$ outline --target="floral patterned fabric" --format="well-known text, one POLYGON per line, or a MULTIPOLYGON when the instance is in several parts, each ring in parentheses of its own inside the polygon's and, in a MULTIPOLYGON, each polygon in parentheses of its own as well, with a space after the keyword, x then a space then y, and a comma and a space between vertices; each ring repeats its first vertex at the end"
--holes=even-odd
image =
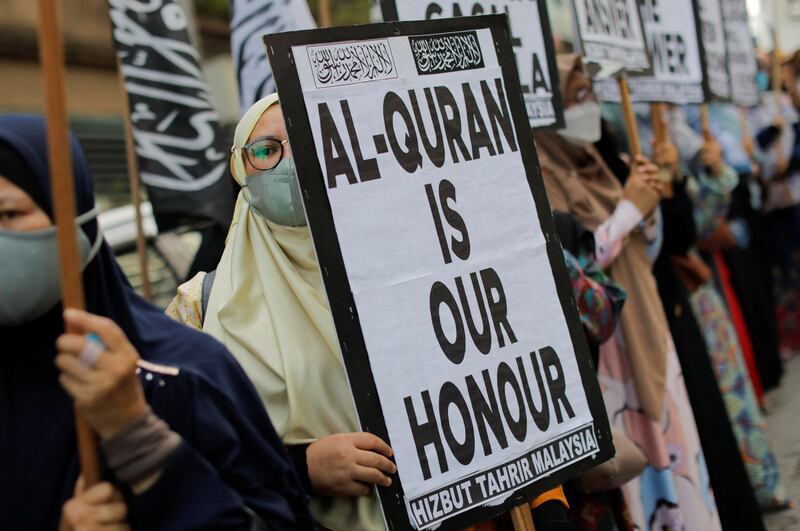
POLYGON ((748 475, 760 506, 765 509, 785 506, 787 502, 779 476, 778 465, 769 445, 766 435, 766 423, 757 402, 735 331, 722 300, 711 284, 705 284, 690 295, 690 303, 702 330, 718 383, 748 475))
POLYGON ((623 488, 625 498, 631 518, 639 530, 664 531, 702 530, 707 531, 722 530, 697 431, 677 357, 670 337, 665 338, 668 344, 664 415, 657 423, 642 413, 628 360, 624 350, 625 340, 619 328, 613 338, 601 346, 600 365, 598 375, 607 411, 612 425, 622 430, 646 455, 648 464, 641 476, 627 483, 623 488))
POLYGON ((572 284, 573 290, 581 321, 586 332, 599 344, 605 341, 612 336, 616 327, 617 317, 626 298, 625 291, 605 274, 590 255, 583 253, 576 257, 565 249, 563 252, 572 284))

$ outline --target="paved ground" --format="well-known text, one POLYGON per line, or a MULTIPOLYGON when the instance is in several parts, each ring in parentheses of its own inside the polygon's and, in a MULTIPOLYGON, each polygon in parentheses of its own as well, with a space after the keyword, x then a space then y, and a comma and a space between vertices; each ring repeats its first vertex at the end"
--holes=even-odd
MULTIPOLYGON (((783 481, 789 496, 800 502, 800 358, 796 357, 786 364, 786 372, 781 387, 767 395, 766 402, 770 438, 779 463, 783 481)), ((800 531, 800 507, 789 510, 766 515, 765 522, 769 531, 800 531)))

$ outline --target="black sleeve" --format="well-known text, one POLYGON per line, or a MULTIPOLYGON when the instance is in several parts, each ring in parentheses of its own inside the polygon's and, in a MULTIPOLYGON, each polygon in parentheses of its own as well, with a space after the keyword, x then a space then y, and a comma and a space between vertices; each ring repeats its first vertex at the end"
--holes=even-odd
POLYGON ((312 488, 310 478, 308 471, 307 459, 306 455, 309 444, 300 444, 296 445, 291 445, 287 446, 289 457, 296 472, 307 494, 312 495, 312 488))
POLYGON ((576 529, 571 522, 568 516, 568 509, 559 501, 552 500, 545 503, 532 510, 534 526, 537 531, 575 531, 576 529))
POLYGON ((673 185, 674 194, 672 198, 661 200, 663 218, 664 238, 661 252, 667 255, 685 255, 695 242, 697 235, 693 214, 693 203, 686 190, 685 180, 681 182, 675 181, 673 185))

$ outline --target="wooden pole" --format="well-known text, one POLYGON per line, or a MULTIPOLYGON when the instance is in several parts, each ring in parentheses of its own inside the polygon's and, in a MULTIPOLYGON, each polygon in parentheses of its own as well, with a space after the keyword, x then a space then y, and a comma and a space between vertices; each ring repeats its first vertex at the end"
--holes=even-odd
MULTIPOLYGON (((49 167, 53 201, 53 210, 57 231, 60 265, 60 276, 63 308, 85 309, 81 267, 75 220, 75 191, 69 140, 65 99, 65 76, 63 39, 61 30, 60 5, 59 0, 39 0, 39 47, 45 85, 45 106, 47 121, 49 167)), ((95 485, 100 479, 100 467, 95 436, 83 418, 76 411, 76 425, 78 449, 85 487, 95 485)), ((74 332, 68 324, 67 332, 74 332)))
POLYGON ((704 139, 707 139, 711 137, 711 131, 709 119, 709 113, 708 104, 702 103, 700 106, 700 111, 701 133, 704 139))
POLYGON ((319 0, 318 7, 319 5, 320 26, 324 28, 332 26, 330 0, 319 0))
POLYGON ((122 91, 124 104, 123 109, 123 122, 125 134, 127 164, 132 204, 134 208, 135 217, 137 254, 139 262, 143 297, 149 301, 152 300, 152 294, 149 276, 147 249, 141 212, 141 198, 139 182, 138 166, 136 156, 136 149, 132 131, 132 125, 130 121, 130 114, 129 101, 122 71, 122 65, 117 55, 117 63, 118 77, 122 91))
POLYGON ((515 531, 535 531, 530 505, 526 503, 515 507, 511 511, 511 515, 513 526, 515 531))
POLYGON ((623 71, 618 77, 618 81, 621 99, 622 108, 630 152, 632 159, 639 155, 641 151, 637 125, 635 116, 630 96, 629 88, 626 75, 623 71))
MULTIPOLYGON (((669 141, 669 133, 667 125, 664 119, 665 107, 663 103, 651 103, 650 107, 652 127, 654 135, 655 146, 658 146, 669 141)), ((669 198, 673 197, 674 193, 672 181, 673 177, 666 169, 662 168, 660 173, 660 177, 662 182, 662 197, 669 198)))

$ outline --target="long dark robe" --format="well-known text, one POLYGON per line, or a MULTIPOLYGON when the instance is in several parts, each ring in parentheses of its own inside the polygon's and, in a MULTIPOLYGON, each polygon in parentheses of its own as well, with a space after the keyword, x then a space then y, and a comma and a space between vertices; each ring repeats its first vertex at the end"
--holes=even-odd
POLYGON ((750 231, 750 245, 746 248, 735 247, 722 252, 731 274, 731 281, 738 297, 750 335, 755 353, 755 358, 764 391, 778 387, 783 373, 783 368, 779 353, 778 332, 769 247, 769 234, 764 217, 752 208, 750 200, 749 175, 742 174, 738 185, 733 193, 728 219, 741 219, 745 221, 750 231))
MULTIPOLYGON (((135 529, 250 529, 256 515, 272 529, 312 529, 304 492, 253 386, 227 350, 213 339, 172 321, 134 293, 116 262, 111 250, 105 243, 83 273, 87 311, 111 318, 121 327, 142 358, 140 377, 146 399, 153 411, 181 436, 182 442, 166 464, 158 481, 144 493, 134 496, 121 484, 129 510, 129 521, 135 529)), ((57 529, 62 505, 72 496, 78 473, 72 401, 58 383, 58 372, 54 366, 56 338, 63 332, 60 303, 45 315, 20 327, 0 327, 0 494, 0 530, 57 529)), ((0 141, 14 148, 28 165, 28 175, 12 177, 52 217, 44 121, 38 117, 0 116, 0 141)), ((94 207, 91 178, 82 152, 75 139, 71 139, 78 212, 87 212, 94 207)), ((92 242, 97 235, 97 224, 93 220, 82 228, 92 242)), ((105 469, 106 479, 115 481, 112 471, 105 469)), ((6 171, 0 159, 0 176, 6 171)))
MULTIPOLYGON (((669 255, 685 255, 697 238, 692 211, 692 203, 682 183, 675 183, 675 197, 661 201, 664 232, 661 252, 654 264, 653 271, 681 367, 705 459, 722 527, 727 531, 761 531, 765 529, 759 508, 741 457, 702 335, 689 303, 687 291, 675 273, 669 255)), ((604 130, 603 138, 596 146, 616 176, 623 184, 627 177, 627 167, 620 163, 614 139, 604 130)))

